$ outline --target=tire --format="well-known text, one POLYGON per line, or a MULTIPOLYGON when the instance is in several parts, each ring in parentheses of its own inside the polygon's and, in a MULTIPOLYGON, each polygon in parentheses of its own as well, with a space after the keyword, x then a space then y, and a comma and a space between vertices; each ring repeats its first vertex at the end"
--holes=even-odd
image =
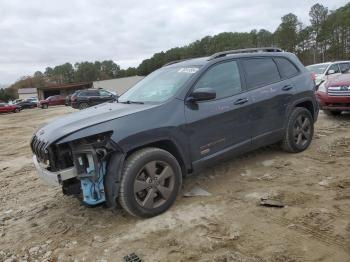
POLYGON ((337 116, 341 115, 342 111, 328 110, 323 110, 324 113, 329 116, 337 116))
POLYGON ((81 110, 85 109, 89 107, 89 104, 85 102, 81 102, 83 103, 79 103, 78 108, 81 110))
POLYGON ((48 108, 48 104, 44 104, 40 107, 43 109, 47 109, 48 108))
POLYGON ((20 110, 21 109, 17 108, 12 112, 17 113, 21 112, 20 111, 20 110))
POLYGON ((124 209, 130 214, 134 216, 145 218, 156 216, 166 211, 173 205, 180 190, 182 182, 182 173, 178 162, 174 156, 167 151, 157 148, 145 148, 134 153, 128 157, 123 169, 119 193, 119 202, 124 209))
POLYGON ((289 116, 285 132, 285 136, 282 142, 282 149, 288 152, 292 153, 296 153, 301 152, 307 149, 311 143, 314 131, 314 121, 310 111, 305 108, 301 107, 296 107, 289 116))

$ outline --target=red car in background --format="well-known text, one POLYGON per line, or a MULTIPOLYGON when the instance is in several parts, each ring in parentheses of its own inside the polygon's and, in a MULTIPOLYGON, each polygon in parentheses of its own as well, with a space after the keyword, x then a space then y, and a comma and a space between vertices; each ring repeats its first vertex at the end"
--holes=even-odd
POLYGON ((319 103, 320 107, 326 114, 331 115, 340 115, 344 111, 350 111, 350 73, 346 73, 323 83, 320 86, 316 93, 316 96, 319 103))
POLYGON ((11 105, 4 103, 0 103, 0 113, 5 113, 12 112, 17 113, 21 111, 21 107, 16 105, 11 105))
POLYGON ((65 97, 61 95, 54 95, 49 97, 44 100, 40 100, 38 106, 38 107, 42 107, 40 108, 45 109, 49 107, 50 106, 61 105, 65 105, 65 97))

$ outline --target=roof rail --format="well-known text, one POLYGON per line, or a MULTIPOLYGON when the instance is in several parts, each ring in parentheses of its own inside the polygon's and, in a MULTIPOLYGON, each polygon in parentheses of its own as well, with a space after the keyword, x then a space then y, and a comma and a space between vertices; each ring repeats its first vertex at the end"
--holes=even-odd
POLYGON ((173 61, 167 63, 162 66, 163 67, 177 63, 182 62, 187 60, 189 59, 182 59, 173 61))
POLYGON ((209 57, 208 61, 211 60, 231 54, 244 53, 263 52, 283 52, 283 50, 279 48, 273 47, 263 47, 261 48, 250 48, 242 49, 230 50, 216 53, 209 57))

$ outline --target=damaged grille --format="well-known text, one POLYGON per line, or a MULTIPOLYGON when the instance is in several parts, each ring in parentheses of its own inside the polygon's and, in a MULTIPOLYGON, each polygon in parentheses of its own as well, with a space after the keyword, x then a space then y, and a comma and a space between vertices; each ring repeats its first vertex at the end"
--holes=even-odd
POLYGON ((45 162, 50 159, 49 158, 48 152, 46 149, 46 144, 45 142, 38 139, 37 136, 34 136, 31 142, 31 148, 33 152, 36 156, 40 162, 45 162))
POLYGON ((328 90, 328 94, 331 96, 350 96, 350 86, 337 86, 335 87, 329 87, 328 90))

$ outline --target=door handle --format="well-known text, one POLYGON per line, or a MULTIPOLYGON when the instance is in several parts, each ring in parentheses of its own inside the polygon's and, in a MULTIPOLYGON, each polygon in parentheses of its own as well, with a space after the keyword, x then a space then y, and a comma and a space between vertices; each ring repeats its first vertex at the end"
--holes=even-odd
POLYGON ((282 89, 283 91, 287 91, 292 89, 294 87, 291 85, 285 85, 282 89))
POLYGON ((241 105, 249 101, 248 98, 241 98, 237 100, 234 102, 234 105, 241 105))

